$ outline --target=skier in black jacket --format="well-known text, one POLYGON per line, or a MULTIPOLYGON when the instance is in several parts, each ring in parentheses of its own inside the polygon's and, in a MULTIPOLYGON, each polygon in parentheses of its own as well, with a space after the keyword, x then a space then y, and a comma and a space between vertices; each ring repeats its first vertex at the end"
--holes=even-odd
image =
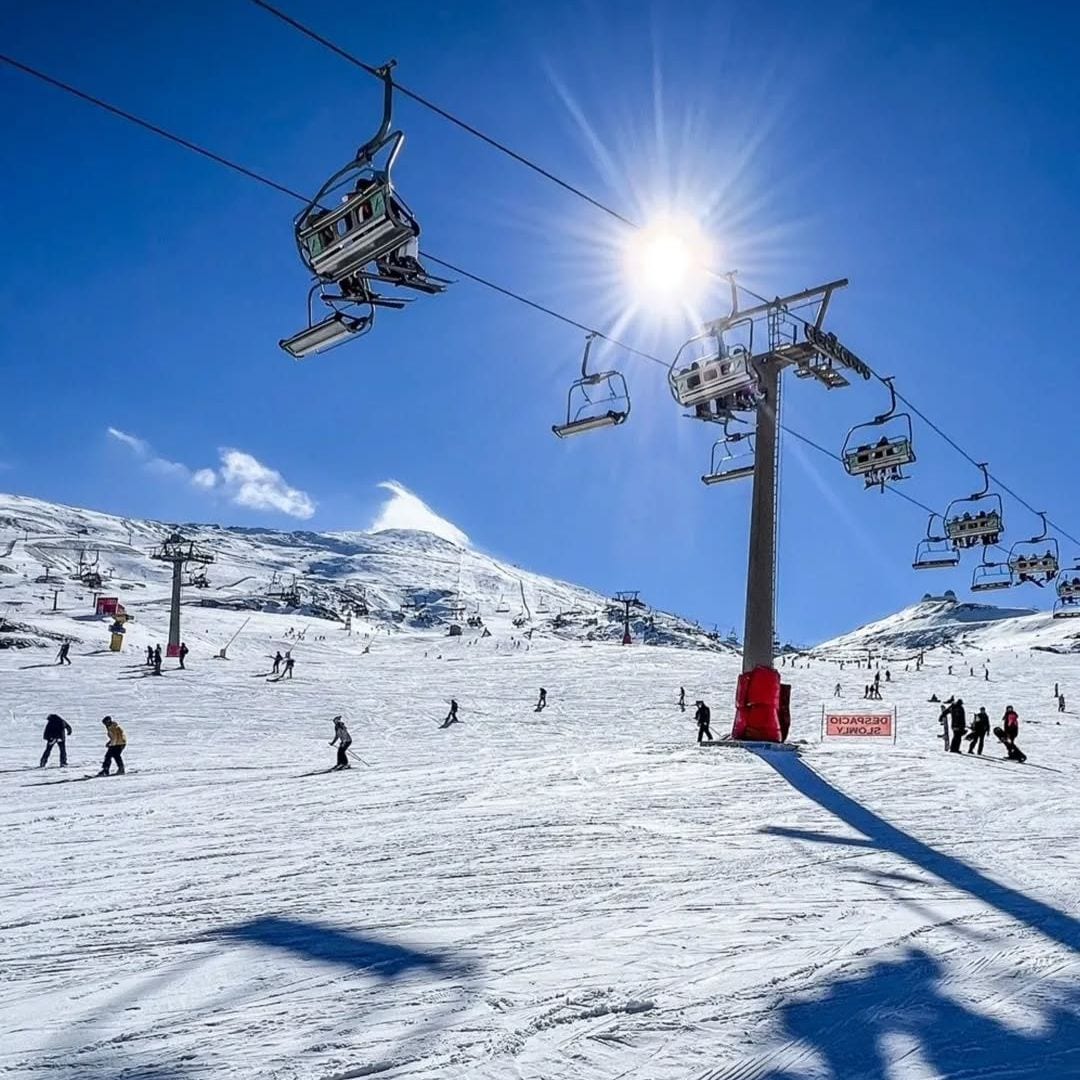
POLYGON ((334 769, 338 770, 351 768, 347 753, 352 741, 351 736, 340 715, 333 718, 334 728, 334 736, 330 743, 331 747, 337 744, 337 760, 334 769))
POLYGON ((962 699, 957 698, 950 708, 950 726, 952 733, 952 737, 949 748, 951 753, 961 753, 961 741, 967 729, 966 720, 966 715, 963 705, 962 699))
POLYGON ((976 752, 981 756, 983 752, 984 741, 991 728, 989 717, 984 707, 980 707, 976 714, 968 736, 968 754, 976 752))
POLYGON ((40 760, 39 767, 44 768, 49 758, 54 745, 59 745, 60 767, 67 767, 66 737, 72 733, 70 725, 57 714, 48 714, 42 738, 46 741, 46 746, 40 760))
POLYGON ((704 735, 711 743, 713 739, 710 728, 711 713, 709 708, 703 701, 699 700, 696 703, 695 720, 698 727, 698 744, 701 744, 704 735))
POLYGON ((458 718, 458 703, 452 698, 450 702, 450 709, 441 726, 445 728, 456 722, 460 722, 458 718))

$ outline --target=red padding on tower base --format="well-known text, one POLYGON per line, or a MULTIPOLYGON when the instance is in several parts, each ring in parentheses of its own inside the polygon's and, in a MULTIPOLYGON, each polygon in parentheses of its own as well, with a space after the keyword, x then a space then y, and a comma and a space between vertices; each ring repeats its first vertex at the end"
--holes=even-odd
POLYGON ((731 738, 742 740, 781 742, 780 709, 781 694, 779 673, 771 667, 760 666, 739 676, 736 693, 736 715, 731 738))

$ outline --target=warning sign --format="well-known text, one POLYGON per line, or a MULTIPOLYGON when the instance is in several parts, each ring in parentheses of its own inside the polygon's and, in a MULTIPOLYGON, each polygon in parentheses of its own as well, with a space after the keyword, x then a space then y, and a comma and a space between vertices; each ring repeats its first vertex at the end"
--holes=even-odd
POLYGON ((826 712, 823 717, 823 734, 827 737, 856 737, 895 738, 895 718, 893 712, 863 713, 834 713, 826 712))

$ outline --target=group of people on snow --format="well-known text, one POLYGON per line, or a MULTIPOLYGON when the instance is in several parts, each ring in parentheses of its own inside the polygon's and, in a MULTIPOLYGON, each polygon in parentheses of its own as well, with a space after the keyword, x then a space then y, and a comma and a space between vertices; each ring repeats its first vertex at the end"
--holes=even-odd
MULTIPOLYGON (((154 675, 162 675, 162 652, 160 644, 152 647, 147 645, 145 661, 146 666, 152 667, 154 675)), ((185 661, 190 651, 184 642, 180 642, 177 654, 180 669, 185 669, 185 661)))
POLYGON ((939 720, 948 751, 954 753, 961 753, 965 736, 968 743, 968 753, 982 755, 986 737, 992 730, 1006 748, 1008 759, 1020 762, 1026 761, 1026 757, 1016 744, 1019 728, 1018 714, 1011 704, 1006 706, 1000 726, 992 729, 990 719, 984 707, 980 707, 969 726, 963 700, 957 697, 942 704, 939 720))

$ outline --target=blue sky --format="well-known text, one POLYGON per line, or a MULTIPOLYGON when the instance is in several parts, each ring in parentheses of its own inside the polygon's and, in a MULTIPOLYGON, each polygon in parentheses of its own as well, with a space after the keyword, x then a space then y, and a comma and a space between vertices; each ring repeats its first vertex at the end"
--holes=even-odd
MULTIPOLYGON (((741 625, 749 488, 699 484, 714 432, 681 417, 657 366, 607 352, 629 377, 635 413, 625 426, 562 444, 550 434, 581 356, 581 334, 465 282, 402 313, 386 313, 368 338, 297 365, 275 343, 302 323, 307 282, 290 237, 294 203, 0 65, 5 168, 0 171, 0 365, 7 407, 0 435, 0 488, 129 515, 335 529, 369 526, 387 497, 379 482, 396 478, 487 549, 522 565, 604 590, 638 587, 650 602, 726 628, 741 625)), ((829 327, 1027 498, 1080 537, 1074 470, 1080 435, 1065 401, 1080 397, 1072 323, 1080 304, 1080 80, 1072 51, 1080 17, 1068 8, 1009 4, 581 3, 368 6, 348 17, 295 0, 287 8, 371 62, 396 56, 403 81, 636 219, 666 202, 703 218, 720 265, 738 268, 747 285, 771 296, 844 275, 852 285, 834 301, 829 327)), ((0 14, 5 51, 302 190, 314 190, 350 157, 378 122, 378 84, 242 0, 159 9, 127 0, 94 7, 45 0, 0 14)), ((636 313, 619 255, 620 231, 604 216, 415 106, 400 101, 397 118, 408 134, 395 179, 423 223, 425 248, 665 357, 695 329, 677 314, 636 313)), ((901 499, 866 492, 837 465, 786 439, 783 459, 779 628, 783 637, 811 642, 950 586, 963 593, 971 570, 919 575, 908 568, 924 517, 901 499)), ((789 379, 784 422, 838 451, 849 426, 886 406, 880 385, 833 393, 789 379)), ((929 430, 916 428, 919 460, 906 490, 935 507, 979 486, 976 473, 929 430)), ((1038 520, 1007 501, 1009 537, 1031 536, 1038 520)), ((1047 603, 1028 585, 1007 602, 1047 603)), ((702 313, 722 315, 726 298, 717 290, 702 313)))

